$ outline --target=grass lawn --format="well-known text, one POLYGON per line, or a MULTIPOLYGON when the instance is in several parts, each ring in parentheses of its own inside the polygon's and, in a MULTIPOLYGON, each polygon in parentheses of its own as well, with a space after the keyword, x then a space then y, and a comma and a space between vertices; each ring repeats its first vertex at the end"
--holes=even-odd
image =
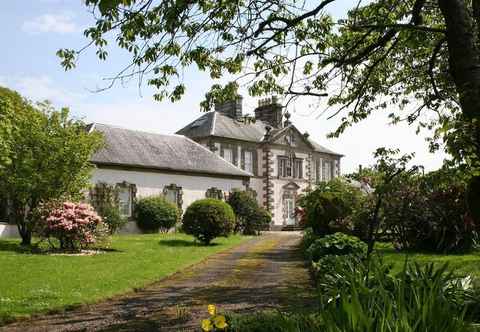
POLYGON ((381 253, 387 262, 392 262, 394 265, 392 272, 400 272, 405 261, 405 257, 408 255, 409 261, 416 261, 422 264, 432 262, 440 264, 447 262, 450 268, 460 275, 470 275, 475 279, 475 283, 480 286, 480 252, 479 250, 466 254, 438 254, 411 252, 407 253, 403 252, 397 252, 390 244, 378 243, 377 246, 377 251, 381 253))
POLYGON ((113 236, 111 247, 115 251, 89 256, 59 256, 39 254, 23 253, 18 244, 19 240, 0 240, 0 323, 16 318, 55 309, 60 309, 73 305, 93 302, 142 287, 171 274, 203 259, 210 255, 232 247, 248 239, 248 237, 234 236, 215 239, 214 245, 206 247, 194 244, 192 237, 182 234, 154 234, 150 235, 113 236))

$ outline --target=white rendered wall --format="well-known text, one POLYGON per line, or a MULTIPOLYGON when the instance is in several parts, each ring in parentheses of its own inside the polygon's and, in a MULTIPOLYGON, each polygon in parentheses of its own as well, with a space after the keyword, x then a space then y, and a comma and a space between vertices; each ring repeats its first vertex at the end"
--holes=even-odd
POLYGON ((91 181, 93 183, 104 182, 112 184, 126 182, 137 185, 137 197, 142 197, 154 195, 162 193, 165 186, 172 184, 182 187, 183 193, 183 204, 182 206, 183 212, 193 201, 205 198, 205 193, 208 188, 215 187, 225 192, 229 192, 235 189, 246 190, 241 179, 235 179, 200 176, 181 175, 156 172, 136 171, 124 170, 101 168, 97 168, 94 172, 91 181))
POLYGON ((263 206, 264 201, 263 194, 264 194, 263 189, 263 179, 261 178, 251 178, 250 181, 250 188, 256 192, 257 194, 256 198, 259 205, 262 206, 263 206))

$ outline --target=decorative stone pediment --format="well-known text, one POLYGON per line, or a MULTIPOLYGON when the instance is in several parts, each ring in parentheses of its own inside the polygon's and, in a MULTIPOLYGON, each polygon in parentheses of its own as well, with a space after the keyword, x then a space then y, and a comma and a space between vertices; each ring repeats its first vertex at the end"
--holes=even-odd
POLYGON ((282 187, 285 190, 290 190, 295 191, 299 189, 300 187, 299 185, 294 182, 290 182, 288 183, 282 187))
POLYGON ((287 146, 292 148, 296 148, 311 149, 311 145, 306 138, 295 126, 291 125, 291 126, 278 133, 276 137, 273 138, 273 143, 287 146))

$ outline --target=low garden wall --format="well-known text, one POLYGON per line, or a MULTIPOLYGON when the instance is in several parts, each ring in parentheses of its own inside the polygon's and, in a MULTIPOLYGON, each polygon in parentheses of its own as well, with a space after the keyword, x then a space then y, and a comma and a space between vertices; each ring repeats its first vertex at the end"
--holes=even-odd
POLYGON ((8 223, 1 223, 0 221, 0 238, 19 237, 18 230, 16 225, 6 224, 8 223))
POLYGON ((119 228, 118 234, 122 235, 131 234, 140 234, 144 233, 140 230, 135 221, 128 221, 120 230, 119 228))

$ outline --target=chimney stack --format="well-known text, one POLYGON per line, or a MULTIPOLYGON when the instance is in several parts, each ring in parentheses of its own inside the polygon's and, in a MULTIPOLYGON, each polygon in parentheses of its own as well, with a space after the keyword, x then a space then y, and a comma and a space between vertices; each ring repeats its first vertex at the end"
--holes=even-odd
POLYGON ((279 102, 277 96, 273 96, 270 98, 262 99, 258 101, 258 106, 255 110, 255 118, 264 122, 268 124, 274 128, 281 128, 282 124, 282 106, 279 102))
POLYGON ((240 95, 238 95, 235 100, 225 101, 227 102, 221 103, 216 103, 215 106, 215 112, 218 112, 223 114, 229 117, 234 119, 238 119, 242 117, 243 113, 242 112, 242 105, 243 97, 240 95))
POLYGON ((283 124, 284 128, 290 126, 292 124, 290 120, 290 116, 291 116, 289 112, 288 111, 284 113, 285 120, 283 124))

